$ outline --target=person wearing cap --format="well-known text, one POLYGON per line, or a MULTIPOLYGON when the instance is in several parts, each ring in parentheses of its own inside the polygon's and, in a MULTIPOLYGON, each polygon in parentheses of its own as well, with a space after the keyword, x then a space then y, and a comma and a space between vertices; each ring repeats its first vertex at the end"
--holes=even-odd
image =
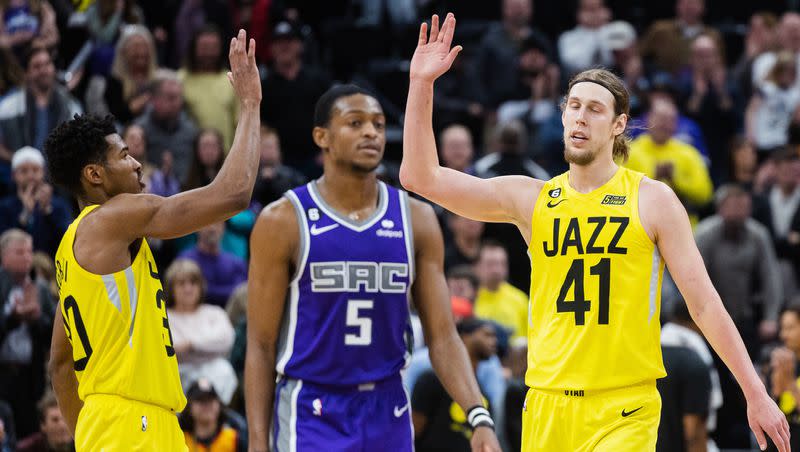
POLYGON ((306 177, 317 177, 321 171, 317 158, 318 150, 309 132, 313 127, 314 107, 318 98, 329 88, 331 81, 322 69, 308 64, 304 61, 305 43, 302 34, 296 25, 287 21, 281 21, 274 27, 271 45, 271 60, 262 83, 263 99, 261 106, 262 122, 276 130, 280 139, 285 164, 300 170, 306 177))
POLYGON ((646 96, 651 86, 648 77, 649 71, 639 53, 637 45, 637 35, 635 29, 630 23, 619 20, 605 25, 602 29, 601 38, 604 42, 604 47, 610 50, 612 60, 610 70, 621 77, 630 91, 631 97, 630 105, 632 116, 638 116, 642 111, 646 102, 646 96))
POLYGON ((187 405, 179 417, 179 423, 183 431, 189 452, 245 452, 247 448, 246 437, 240 433, 227 422, 227 418, 224 408, 214 387, 207 378, 198 378, 187 391, 187 405))
MULTIPOLYGON (((447 392, 433 370, 428 370, 419 377, 414 385, 411 400, 412 418, 415 434, 415 451, 426 452, 430 451, 443 452, 471 451, 470 443, 471 431, 466 414, 447 392)), ((494 356, 496 352, 497 340, 494 326, 488 321, 474 317, 462 320, 455 326, 471 360, 473 372, 477 371, 478 364, 494 356)), ((489 401, 484 396, 484 409, 490 409, 489 401)))
POLYGON ((7 95, 0 103, 0 145, 10 152, 25 146, 31 146, 42 150, 47 134, 59 124, 72 118, 74 114, 82 112, 82 108, 77 100, 70 95, 67 89, 56 83, 56 72, 52 57, 47 48, 39 46, 34 46, 26 51, 23 67, 25 71, 25 88, 7 95), (35 105, 33 112, 27 110, 35 105))
POLYGON ((558 39, 558 50, 562 67, 569 76, 586 69, 599 66, 609 66, 612 62, 611 52, 602 38, 604 25, 608 23, 611 13, 602 0, 579 0, 576 16, 577 23, 576 27, 561 34, 558 39))
POLYGON ((34 250, 42 251, 53 257, 61 237, 72 219, 70 205, 53 191, 53 187, 44 180, 44 157, 38 149, 26 146, 14 153, 11 164, 13 180, 16 186, 16 193, 0 198, 0 232, 12 228, 19 228, 29 233, 33 238, 34 250))

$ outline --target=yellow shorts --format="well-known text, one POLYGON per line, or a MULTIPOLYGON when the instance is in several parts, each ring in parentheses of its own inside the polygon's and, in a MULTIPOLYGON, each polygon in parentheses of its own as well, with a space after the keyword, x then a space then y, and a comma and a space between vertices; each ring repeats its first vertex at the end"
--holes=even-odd
POLYGON ((77 422, 75 444, 77 452, 153 451, 184 452, 188 450, 175 413, 161 407, 112 395, 95 394, 88 397, 85 401, 77 422))
POLYGON ((569 396, 563 391, 528 390, 523 410, 522 452, 540 451, 557 452, 655 451, 661 408, 661 399, 654 382, 646 384, 598 392, 582 391, 571 391, 569 396))

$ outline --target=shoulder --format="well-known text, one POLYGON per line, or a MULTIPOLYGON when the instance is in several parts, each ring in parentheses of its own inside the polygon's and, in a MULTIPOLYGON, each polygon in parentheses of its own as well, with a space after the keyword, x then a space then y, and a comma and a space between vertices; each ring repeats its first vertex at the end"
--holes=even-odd
POLYGON ((303 213, 297 211, 291 201, 287 197, 282 197, 263 208, 256 219, 251 236, 251 246, 268 246, 273 247, 277 244, 282 244, 292 246, 299 240, 299 223, 298 216, 303 213))
POLYGON ((644 175, 640 181, 639 192, 639 214, 641 222, 651 239, 659 234, 655 233, 667 224, 678 224, 674 222, 681 216, 688 218, 685 209, 672 189, 663 182, 654 180, 644 175))
POLYGON ((216 317, 228 319, 226 311, 222 308, 216 305, 204 303, 197 307, 197 314, 202 315, 207 317, 218 318, 216 317))

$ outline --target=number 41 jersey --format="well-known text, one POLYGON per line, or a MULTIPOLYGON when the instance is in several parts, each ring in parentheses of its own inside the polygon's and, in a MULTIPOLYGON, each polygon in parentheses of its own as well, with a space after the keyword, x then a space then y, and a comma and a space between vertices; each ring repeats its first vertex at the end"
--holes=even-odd
POLYGON ((411 335, 409 320, 409 292, 413 279, 413 241, 407 193, 379 182, 379 201, 375 212, 362 222, 354 222, 344 218, 325 202, 313 181, 286 193, 296 212, 299 225, 300 243, 297 271, 290 283, 290 288, 284 311, 276 359, 276 371, 291 378, 327 385, 354 385, 382 380, 398 373, 405 365, 410 353, 411 335))
POLYGON ((643 174, 620 167, 608 182, 590 193, 579 193, 570 186, 568 172, 554 178, 544 184, 534 208, 529 253, 532 265, 528 361, 526 384, 533 388, 553 390, 597 390, 617 388, 652 381, 665 376, 660 345, 660 297, 663 263, 656 246, 650 239, 639 219, 639 187, 643 174))

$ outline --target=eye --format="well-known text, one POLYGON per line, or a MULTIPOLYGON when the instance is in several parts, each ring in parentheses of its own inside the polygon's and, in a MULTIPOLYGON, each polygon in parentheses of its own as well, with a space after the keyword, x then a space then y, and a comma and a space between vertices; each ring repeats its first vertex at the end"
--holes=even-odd
POLYGON ((382 121, 378 121, 374 123, 375 128, 379 130, 383 130, 385 127, 385 123, 381 122, 382 121))
POLYGON ((350 123, 351 126, 354 127, 360 127, 362 124, 363 123, 359 120, 352 120, 350 123))

